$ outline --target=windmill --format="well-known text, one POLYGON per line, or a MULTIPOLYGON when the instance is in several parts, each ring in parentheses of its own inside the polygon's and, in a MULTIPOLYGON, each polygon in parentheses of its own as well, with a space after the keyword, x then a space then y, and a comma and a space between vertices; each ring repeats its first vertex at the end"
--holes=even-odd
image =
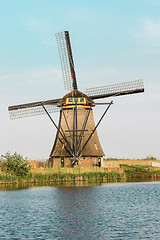
POLYGON ((84 93, 79 91, 78 88, 75 71, 70 41, 69 32, 65 31, 56 34, 56 38, 60 57, 65 89, 70 90, 65 96, 61 98, 44 101, 35 102, 11 106, 8 107, 11 119, 26 117, 43 114, 47 114, 50 119, 57 130, 56 137, 50 155, 50 160, 51 166, 60 166, 62 167, 67 166, 69 167, 78 165, 85 166, 92 166, 96 165, 101 166, 101 160, 104 155, 97 133, 97 129, 102 120, 113 103, 113 101, 106 103, 97 103, 93 100, 100 99, 144 92, 144 88, 142 80, 138 80, 129 82, 93 88, 86 89, 84 93), (97 124, 94 123, 93 112, 93 107, 101 104, 106 106, 105 110, 97 124), (50 114, 57 111, 60 111, 59 123, 57 125, 50 114))

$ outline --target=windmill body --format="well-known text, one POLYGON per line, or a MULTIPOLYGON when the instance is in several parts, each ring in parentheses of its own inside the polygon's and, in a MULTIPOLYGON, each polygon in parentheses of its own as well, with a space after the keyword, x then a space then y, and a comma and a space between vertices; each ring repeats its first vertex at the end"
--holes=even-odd
POLYGON ((127 94, 140 93, 144 91, 143 82, 140 80, 118 84, 110 85, 102 87, 92 88, 86 89, 85 93, 79 91, 77 83, 72 54, 70 40, 68 31, 67 31, 56 34, 56 36, 64 80, 65 88, 71 91, 62 98, 18 105, 13 106, 9 106, 9 112, 12 119, 37 115, 46 113, 58 131, 51 151, 49 160, 50 166, 56 166, 67 167, 78 166, 82 167, 89 166, 102 166, 102 159, 104 155, 97 133, 97 128, 106 114, 113 102, 103 103, 95 103, 94 100, 103 98, 114 97, 127 94), (103 104, 107 106, 103 114, 100 118, 97 124, 95 124, 93 114, 93 108, 98 104, 103 104), (61 112, 60 113, 58 126, 50 114, 57 111, 61 112))
POLYGON ((101 159, 105 155, 101 147, 96 129, 93 135, 92 132, 95 128, 95 125, 93 116, 93 112, 92 108, 94 107, 93 101, 83 93, 76 90, 70 93, 63 97, 61 101, 60 100, 61 109, 60 113, 59 124, 55 141, 50 156, 50 162, 52 166, 60 166, 63 162, 67 167, 72 166, 73 162, 76 161, 76 165, 85 166, 96 166, 101 159), (62 130, 65 137, 67 141, 60 135, 59 129, 62 130), (87 140, 92 133, 92 136, 88 142, 83 150, 82 149, 87 140), (74 94, 74 97, 71 95, 74 94))

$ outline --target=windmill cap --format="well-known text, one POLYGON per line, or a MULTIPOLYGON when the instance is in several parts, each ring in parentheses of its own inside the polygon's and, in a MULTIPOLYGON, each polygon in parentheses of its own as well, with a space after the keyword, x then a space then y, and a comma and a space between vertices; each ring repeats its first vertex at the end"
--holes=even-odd
POLYGON ((93 101, 85 94, 84 93, 77 90, 74 90, 72 93, 72 91, 64 96, 59 102, 58 105, 62 105, 66 103, 66 99, 69 98, 73 98, 71 97, 78 98, 85 98, 86 100, 86 104, 89 105, 93 103, 93 101))

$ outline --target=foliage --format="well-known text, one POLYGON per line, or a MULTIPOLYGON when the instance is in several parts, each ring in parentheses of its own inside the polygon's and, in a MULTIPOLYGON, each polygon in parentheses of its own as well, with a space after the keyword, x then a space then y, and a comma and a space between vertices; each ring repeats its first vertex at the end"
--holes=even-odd
POLYGON ((143 160, 157 160, 157 158, 153 156, 148 156, 143 160))
POLYGON ((150 178, 152 177, 153 167, 148 165, 131 165, 131 166, 123 164, 120 164, 120 166, 124 171, 126 175, 127 178, 150 178))
POLYGON ((18 176, 24 177, 25 176, 29 173, 30 168, 31 168, 27 160, 23 158, 23 156, 15 152, 12 156, 10 152, 8 152, 4 155, 1 155, 0 162, 1 160, 1 171, 8 174, 18 176))
POLYGON ((59 169, 59 168, 55 169, 51 168, 37 169, 32 169, 27 175, 23 177, 15 175, 15 173, 11 175, 10 173, 0 173, 0 184, 3 183, 8 184, 6 183, 25 184, 27 183, 32 184, 47 184, 54 183, 58 184, 77 183, 81 184, 82 183, 115 182, 121 182, 133 180, 153 180, 160 180, 160 170, 155 169, 155 168, 148 165, 130 165, 132 166, 121 164, 121 168, 123 168, 124 172, 109 172, 101 168, 63 168, 59 169))
POLYGON ((105 158, 107 159, 103 158, 103 160, 106 161, 125 161, 123 160, 131 161, 132 159, 132 161, 136 160, 140 161, 138 160, 159 160, 157 158, 151 155, 152 156, 148 156, 145 158, 139 159, 141 158, 136 159, 132 158, 133 159, 123 158, 111 158, 113 157, 109 158, 105 158))

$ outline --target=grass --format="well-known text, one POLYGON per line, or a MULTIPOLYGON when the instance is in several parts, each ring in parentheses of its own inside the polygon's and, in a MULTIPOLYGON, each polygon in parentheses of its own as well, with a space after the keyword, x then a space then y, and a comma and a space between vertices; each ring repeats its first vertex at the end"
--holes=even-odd
POLYGON ((123 169, 127 179, 132 179, 137 178, 144 179, 159 180, 160 178, 160 170, 157 170, 153 167, 149 165, 133 165, 129 166, 124 164, 122 164, 119 166, 123 169))
POLYGON ((104 168, 93 167, 83 168, 41 168, 31 169, 28 175, 24 177, 17 176, 8 174, 0 173, 0 184, 6 184, 23 183, 46 184, 53 183, 82 182, 90 183, 101 182, 114 182, 125 181, 134 179, 149 180, 160 180, 160 171, 153 167, 148 165, 134 165, 128 166, 130 165, 120 164, 121 172, 115 171, 105 171, 104 168))
POLYGON ((78 168, 59 168, 55 169, 51 168, 46 168, 44 169, 32 169, 28 175, 22 178, 21 177, 5 174, 0 174, 0 183, 20 183, 18 182, 25 183, 44 183, 49 182, 47 183, 54 182, 72 182, 79 181, 94 182, 99 181, 103 182, 114 181, 116 182, 120 180, 125 178, 124 173, 114 172, 107 172, 102 169, 104 168, 86 168, 82 169, 78 168))

